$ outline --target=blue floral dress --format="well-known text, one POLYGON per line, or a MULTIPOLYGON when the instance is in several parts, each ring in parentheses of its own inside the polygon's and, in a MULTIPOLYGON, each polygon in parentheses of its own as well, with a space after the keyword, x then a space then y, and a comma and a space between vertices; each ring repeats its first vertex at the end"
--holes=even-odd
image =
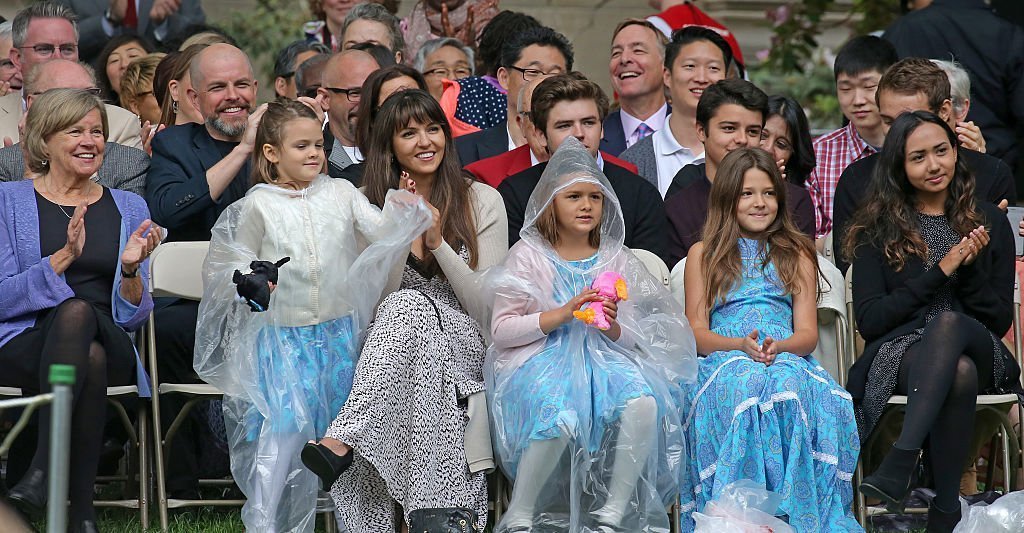
MULTIPOLYGON (((756 362, 742 351, 717 351, 700 359, 697 383, 685 389, 681 417, 688 446, 689 466, 680 484, 683 515, 702 510, 707 502, 715 499, 727 483, 748 478, 783 496, 777 514, 787 516, 790 524, 799 532, 840 531, 863 531, 852 516, 852 478, 859 451, 859 440, 851 398, 814 359, 781 352, 771 366, 756 362)), ((710 313, 710 330, 726 337, 743 337, 756 327, 762 343, 767 335, 779 341, 793 335, 792 296, 786 293, 772 263, 764 268, 758 240, 740 239, 742 281, 725 300, 716 302, 710 313)), ((693 519, 684 520, 683 530, 693 530, 693 519)))
MULTIPOLYGON (((586 379, 571 379, 568 357, 560 348, 568 345, 583 346, 585 336, 589 347, 608 346, 613 343, 596 329, 574 320, 555 329, 547 336, 545 347, 516 370, 507 385, 507 390, 518 393, 502 395, 504 415, 501 420, 505 435, 518 446, 513 457, 506 457, 503 463, 513 477, 522 454, 532 441, 552 439, 567 435, 577 438, 592 452, 599 448, 606 431, 616 420, 620 411, 630 400, 654 394, 636 366, 624 357, 601 357, 599 363, 590 357, 584 359, 586 379), (579 337, 575 343, 572 339, 573 335, 579 337)), ((554 294, 557 301, 563 304, 591 286, 594 278, 555 264, 554 294)), ((597 255, 587 259, 568 262, 581 271, 589 271, 597 261, 597 255)))

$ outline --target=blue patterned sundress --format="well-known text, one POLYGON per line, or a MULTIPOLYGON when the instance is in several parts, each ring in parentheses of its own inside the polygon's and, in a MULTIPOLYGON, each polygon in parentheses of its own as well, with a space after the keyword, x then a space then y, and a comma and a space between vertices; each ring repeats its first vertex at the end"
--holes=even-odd
POLYGON ((248 439, 255 440, 261 432, 309 434, 308 439, 315 439, 324 433, 343 406, 351 391, 354 373, 359 354, 355 341, 351 316, 347 316, 310 326, 287 327, 269 326, 260 329, 257 342, 259 386, 270 415, 268 420, 255 409, 248 410, 245 422, 248 439))
MULTIPOLYGON (((860 447, 851 396, 810 356, 804 357, 781 352, 771 366, 756 362, 740 350, 715 352, 699 359, 698 383, 686 388, 681 414, 690 462, 680 485, 685 532, 694 530, 691 512, 702 510, 707 502, 716 499, 724 486, 739 479, 750 479, 783 497, 777 513, 787 517, 790 524, 799 532, 863 531, 852 515, 852 478, 860 447)), ((724 301, 717 301, 710 312, 710 329, 726 337, 743 337, 756 327, 762 343, 767 335, 779 341, 793 335, 792 295, 786 293, 772 263, 763 268, 757 240, 739 239, 742 261, 741 282, 724 301)))
MULTIPOLYGON (((496 394, 502 402, 500 423, 509 442, 515 443, 511 457, 503 457, 503 464, 511 476, 515 476, 519 460, 531 442, 569 436, 592 452, 599 449, 607 429, 613 425, 625 404, 631 400, 654 393, 634 363, 616 352, 612 342, 598 330, 579 321, 573 320, 548 333, 544 348, 519 367, 496 394), (586 350, 601 350, 602 354, 598 359, 592 352, 579 359, 565 347, 581 347, 586 350), (573 367, 581 358, 583 369, 578 372, 573 367)), ((555 263, 554 295, 557 302, 563 304, 590 287, 597 272, 589 272, 598 260, 596 255, 586 259, 568 262, 575 270, 555 263)))

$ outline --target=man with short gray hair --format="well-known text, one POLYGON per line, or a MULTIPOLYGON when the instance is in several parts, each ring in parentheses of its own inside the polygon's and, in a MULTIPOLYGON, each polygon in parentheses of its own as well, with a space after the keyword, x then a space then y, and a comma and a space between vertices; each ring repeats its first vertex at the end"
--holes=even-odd
POLYGON ((374 2, 359 3, 349 11, 343 23, 341 33, 341 47, 343 51, 349 49, 356 44, 369 42, 387 47, 394 55, 396 63, 404 63, 405 38, 400 26, 400 20, 382 5, 374 2))
POLYGON ((959 142, 963 147, 983 153, 986 153, 986 144, 980 128, 972 121, 967 121, 967 117, 971 103, 971 84, 969 75, 962 65, 955 61, 932 59, 931 61, 944 71, 949 79, 951 90, 952 111, 953 115, 952 119, 959 142))
POLYGON ((300 67, 305 61, 314 57, 319 54, 330 54, 330 49, 325 45, 318 42, 310 42, 303 40, 298 40, 289 44, 279 51, 276 57, 274 65, 274 89, 276 96, 280 98, 293 99, 297 97, 297 76, 300 67))

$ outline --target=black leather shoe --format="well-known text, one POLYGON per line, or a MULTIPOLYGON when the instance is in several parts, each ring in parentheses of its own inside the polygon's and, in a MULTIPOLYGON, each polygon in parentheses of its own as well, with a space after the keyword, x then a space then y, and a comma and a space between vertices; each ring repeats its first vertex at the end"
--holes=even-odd
POLYGON ((884 501, 889 511, 902 513, 905 505, 905 500, 915 482, 921 455, 921 449, 907 450, 899 449, 894 446, 885 457, 877 470, 863 479, 859 487, 862 494, 869 498, 874 498, 884 501))
POLYGON ((353 452, 352 448, 343 456, 339 456, 322 444, 309 442, 305 445, 301 453, 301 459, 305 466, 320 478, 323 490, 329 492, 337 478, 351 465, 353 458, 353 452))
POLYGON ((93 520, 85 520, 69 525, 68 530, 69 533, 98 533, 99 530, 95 521, 93 520))
POLYGON ((929 508, 926 533, 951 533, 962 518, 959 505, 954 512, 950 512, 944 511, 935 506, 934 501, 929 508))
POLYGON ((41 517, 47 501, 47 492, 46 473, 36 468, 30 468, 21 479, 7 494, 7 498, 14 507, 31 521, 41 517))

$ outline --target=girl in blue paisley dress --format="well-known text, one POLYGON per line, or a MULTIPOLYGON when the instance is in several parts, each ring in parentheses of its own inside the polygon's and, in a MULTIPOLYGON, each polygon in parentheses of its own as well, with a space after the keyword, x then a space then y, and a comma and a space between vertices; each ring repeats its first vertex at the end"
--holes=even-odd
POLYGON ((553 155, 529 201, 521 241, 511 248, 506 264, 491 276, 496 297, 491 328, 493 343, 484 367, 497 443, 504 471, 515 480, 510 508, 494 531, 669 531, 665 504, 675 498, 684 446, 673 398, 679 393, 676 384, 696 374, 694 340, 680 308, 668 292, 623 245, 624 227, 616 196, 591 155, 572 137, 553 155), (628 298, 617 303, 606 300, 590 288, 597 274, 609 271, 619 273, 627 284, 628 298), (605 332, 573 318, 573 311, 590 302, 601 302, 611 325, 605 332))
MULTIPOLYGON (((799 532, 862 531, 852 515, 852 477, 860 448, 851 398, 809 354, 817 344, 817 263, 813 243, 797 230, 787 212, 784 181, 770 155, 756 147, 735 150, 725 157, 710 192, 708 216, 702 240, 690 250, 685 268, 686 314, 694 331, 700 359, 697 385, 686 389, 680 413, 689 449, 689 468, 681 483, 682 506, 686 517, 717 498, 725 484, 748 478, 783 496, 778 511, 799 532)), ((687 519, 683 530, 693 530, 694 522, 687 519)))

